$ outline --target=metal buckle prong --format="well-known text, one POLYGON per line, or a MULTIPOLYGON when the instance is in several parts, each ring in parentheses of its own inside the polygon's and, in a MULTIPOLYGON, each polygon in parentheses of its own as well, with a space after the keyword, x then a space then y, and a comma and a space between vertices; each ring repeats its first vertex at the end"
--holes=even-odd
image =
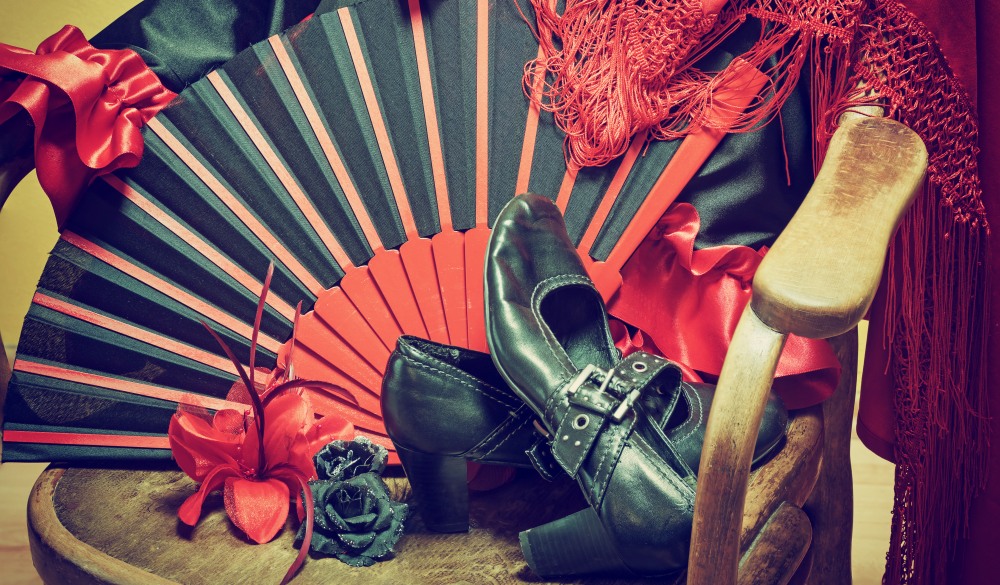
POLYGON ((633 389, 621 402, 612 415, 612 420, 617 423, 620 423, 623 419, 626 413, 633 407, 634 403, 639 397, 641 394, 641 389, 633 389))
POLYGON ((592 364, 589 364, 575 376, 571 383, 567 386, 566 393, 570 395, 575 394, 584 383, 590 379, 591 375, 600 370, 592 364))

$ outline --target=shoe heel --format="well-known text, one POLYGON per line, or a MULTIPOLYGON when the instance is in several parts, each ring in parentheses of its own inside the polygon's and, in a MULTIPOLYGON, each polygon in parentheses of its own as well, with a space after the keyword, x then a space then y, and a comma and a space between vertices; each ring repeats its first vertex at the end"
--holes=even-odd
POLYGON ((520 533, 519 538, 523 554, 529 566, 536 575, 543 578, 591 573, 615 572, 628 574, 629 570, 620 559, 596 512, 589 507, 566 517, 520 533))
POLYGON ((407 477, 410 483, 422 517, 427 528, 432 531, 452 533, 469 531, 469 524, 467 474, 466 459, 425 453, 410 450, 397 446, 397 452, 407 477))

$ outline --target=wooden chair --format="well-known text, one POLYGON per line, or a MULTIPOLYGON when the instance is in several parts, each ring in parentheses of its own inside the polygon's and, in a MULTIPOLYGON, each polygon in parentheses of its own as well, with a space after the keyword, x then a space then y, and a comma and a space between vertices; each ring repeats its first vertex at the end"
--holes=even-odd
MULTIPOLYGON (((846 119, 832 142, 824 167, 803 206, 766 257, 755 278, 753 301, 742 317, 724 367, 710 417, 697 492, 688 584, 780 583, 807 578, 810 564, 802 562, 812 546, 813 583, 836 584, 850 583, 851 486, 849 452, 857 354, 856 325, 865 312, 877 286, 888 241, 922 179, 927 154, 918 137, 900 124, 879 118, 846 119), (830 338, 845 368, 836 395, 821 406, 794 412, 785 448, 767 464, 749 475, 749 462, 766 395, 786 333, 830 338)), ((176 521, 176 508, 196 487, 180 472, 170 468, 120 469, 54 465, 39 477, 28 504, 28 525, 34 564, 45 581, 53 583, 215 583, 277 581, 294 558, 293 529, 286 530, 273 542, 252 547, 226 520, 220 495, 209 498, 200 524, 191 531, 176 521)), ((517 531, 566 514, 583 505, 572 482, 546 483, 525 473, 503 489, 471 498, 472 532, 445 536, 424 531, 416 515, 393 561, 355 570, 334 559, 310 559, 294 582, 385 583, 538 583, 524 563, 517 544, 517 531)), ((390 485, 400 498, 408 496, 405 478, 391 478, 390 485)), ((627 578, 587 579, 578 581, 594 584, 634 582, 627 578)))

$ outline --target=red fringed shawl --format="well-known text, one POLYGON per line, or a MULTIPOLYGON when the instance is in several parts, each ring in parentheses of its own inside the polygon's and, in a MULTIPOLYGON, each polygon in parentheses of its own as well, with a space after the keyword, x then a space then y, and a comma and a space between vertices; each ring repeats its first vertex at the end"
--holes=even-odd
POLYGON ((734 131, 749 131, 776 117, 783 102, 802 74, 811 76, 817 169, 842 112, 863 105, 881 105, 889 116, 916 130, 928 147, 929 161, 926 189, 904 221, 891 248, 883 306, 872 310, 885 311, 889 377, 896 415, 894 458, 897 464, 892 540, 885 579, 887 583, 944 583, 949 557, 967 526, 970 499, 983 486, 987 427, 985 407, 986 220, 977 166, 977 126, 974 109, 964 88, 957 82, 932 35, 900 2, 867 0, 732 0, 567 0, 564 11, 558 15, 547 0, 531 0, 539 16, 537 32, 544 51, 526 67, 525 87, 544 86, 539 103, 566 133, 566 157, 577 166, 604 164, 625 151, 633 137, 649 131, 656 138, 673 139, 705 125, 715 90, 737 71, 700 71, 694 64, 750 16, 764 22, 762 37, 741 59, 767 72, 772 81, 767 97, 741 115, 734 131), (776 55, 776 67, 765 65, 776 55))

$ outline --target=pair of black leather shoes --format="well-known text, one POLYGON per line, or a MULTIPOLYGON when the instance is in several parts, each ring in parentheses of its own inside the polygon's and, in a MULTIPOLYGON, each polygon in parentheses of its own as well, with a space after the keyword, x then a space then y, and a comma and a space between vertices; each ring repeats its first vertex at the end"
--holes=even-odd
MULTIPOLYGON (((382 401, 384 421, 419 501, 427 528, 439 531, 462 531, 469 528, 465 460, 535 467, 544 477, 565 474, 575 478, 590 505, 580 512, 521 534, 522 549, 530 567, 542 577, 612 571, 659 576, 676 572, 686 564, 697 469, 712 387, 682 383, 679 368, 662 358, 640 352, 622 359, 612 343, 604 307, 567 235, 560 211, 546 198, 528 194, 513 199, 499 215, 488 248, 485 277, 487 333, 491 356, 402 336, 384 378, 382 401)), ((755 450, 755 462, 765 458, 782 443, 788 416, 776 398, 767 407, 755 450)))

